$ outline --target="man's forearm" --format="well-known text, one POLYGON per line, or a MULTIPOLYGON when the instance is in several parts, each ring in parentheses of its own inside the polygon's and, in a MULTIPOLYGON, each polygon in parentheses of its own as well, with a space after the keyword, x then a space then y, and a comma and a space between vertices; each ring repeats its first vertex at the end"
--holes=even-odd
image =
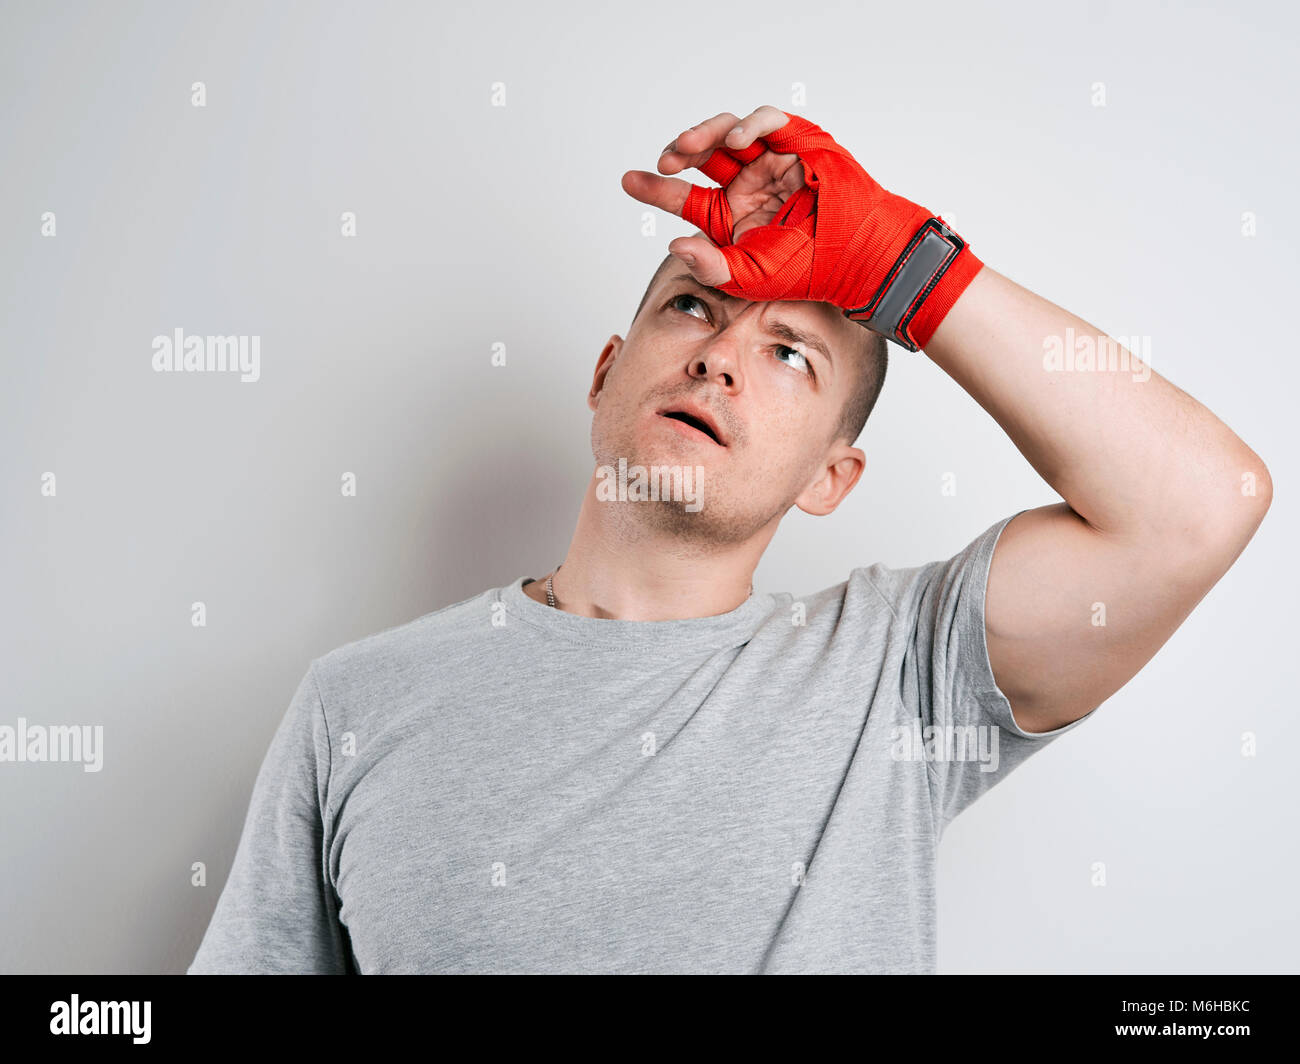
POLYGON ((1181 544, 1246 544, 1271 499, 1271 483, 1264 462, 1216 416, 1099 330, 985 265, 944 319, 923 351, 991 414, 1041 476, 1095 529, 1119 538, 1177 537, 1181 544), (1078 368, 1072 342, 1088 336, 1102 366, 1116 365, 1114 357, 1106 362, 1108 342, 1119 356, 1118 368, 1078 368), (1044 358, 1064 353, 1065 365, 1044 358))

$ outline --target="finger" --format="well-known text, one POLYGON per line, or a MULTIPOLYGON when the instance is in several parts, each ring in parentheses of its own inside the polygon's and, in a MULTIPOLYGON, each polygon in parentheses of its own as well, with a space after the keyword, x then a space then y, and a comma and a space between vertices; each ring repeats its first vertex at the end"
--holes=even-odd
POLYGON ((767 152, 765 146, 760 143, 738 150, 733 150, 723 147, 716 150, 705 160, 695 167, 725 187, 738 175, 743 167, 767 152))
POLYGON ((712 179, 725 189, 740 172, 743 164, 732 156, 724 149, 718 149, 711 152, 707 158, 696 164, 696 169, 712 179))
POLYGON ((693 224, 718 246, 731 244, 734 218, 724 189, 710 189, 692 185, 680 212, 683 219, 693 224))
POLYGON ((666 157, 676 156, 676 159, 671 160, 678 170, 682 169, 685 165, 682 160, 683 153, 678 151, 675 138, 663 150, 660 154, 658 166, 662 169, 664 165, 666 157))
POLYGON ((680 137, 669 144, 661 153, 656 167, 664 174, 672 174, 696 165, 701 161, 707 158, 711 150, 705 151, 688 151, 680 143, 680 137))
POLYGON ((622 188, 633 198, 679 216, 693 224, 717 244, 730 244, 732 239, 733 217, 725 192, 721 189, 709 189, 675 178, 668 178, 642 171, 628 171, 622 177, 622 188))
POLYGON ((673 174, 690 167, 698 168, 725 186, 743 166, 763 153, 765 146, 759 145, 744 151, 731 152, 723 143, 728 129, 735 125, 736 117, 729 112, 724 112, 682 133, 661 152, 657 166, 661 173, 673 174))
POLYGON ((778 130, 788 122, 790 117, 787 113, 770 105, 763 105, 757 108, 728 131, 724 139, 724 146, 733 151, 753 145, 755 138, 765 136, 778 130))
POLYGON ((677 151, 684 154, 703 154, 723 145, 727 132, 737 124, 738 118, 730 112, 723 112, 685 131, 676 138, 677 151))
POLYGON ((644 171, 632 170, 624 173, 621 182, 624 191, 635 199, 679 216, 693 186, 690 182, 677 178, 664 177, 644 171))
POLYGON ((730 274, 725 256, 722 250, 703 238, 697 237, 683 237, 673 240, 669 245, 668 251, 681 260, 698 282, 709 287, 717 287, 730 281, 730 274))
POLYGON ((739 151, 732 151, 726 148, 716 149, 701 159, 699 155, 687 156, 667 150, 660 157, 657 168, 664 174, 678 173, 687 168, 693 166, 725 187, 740 173, 743 167, 765 153, 765 148, 759 143, 739 151))

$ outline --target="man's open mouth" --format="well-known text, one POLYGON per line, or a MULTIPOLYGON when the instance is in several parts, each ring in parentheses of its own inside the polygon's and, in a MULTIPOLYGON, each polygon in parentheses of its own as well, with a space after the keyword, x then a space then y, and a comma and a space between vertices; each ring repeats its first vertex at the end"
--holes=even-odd
POLYGON ((683 409, 672 409, 659 412, 659 416, 679 421, 690 426, 705 435, 719 446, 727 446, 719 431, 705 414, 683 409))

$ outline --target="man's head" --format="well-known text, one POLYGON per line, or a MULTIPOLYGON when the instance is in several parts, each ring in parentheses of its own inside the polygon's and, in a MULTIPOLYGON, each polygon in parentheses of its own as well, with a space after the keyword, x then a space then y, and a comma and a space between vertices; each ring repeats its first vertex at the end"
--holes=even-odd
POLYGON ((704 471, 703 509, 683 515, 681 507, 655 506, 656 519, 684 536, 715 545, 771 534, 792 504, 812 514, 830 513, 858 481, 866 456, 853 445, 880 392, 887 365, 886 341, 846 318, 831 304, 804 300, 751 302, 699 284, 681 261, 670 255, 657 267, 624 339, 613 335, 602 352, 588 401, 594 412, 591 443, 599 466, 614 466, 623 457, 629 466, 687 465, 704 471), (701 431, 689 426, 700 419, 712 423, 701 431))

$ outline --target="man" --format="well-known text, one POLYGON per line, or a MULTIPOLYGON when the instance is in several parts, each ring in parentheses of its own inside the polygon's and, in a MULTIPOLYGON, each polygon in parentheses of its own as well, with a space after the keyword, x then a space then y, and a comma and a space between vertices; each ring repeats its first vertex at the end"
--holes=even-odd
POLYGON ((1108 338, 982 264, 941 218, 879 187, 823 129, 771 106, 742 121, 725 112, 681 134, 659 159, 666 176, 695 165, 723 185, 710 191, 637 170, 623 176, 627 193, 697 223, 702 233, 672 241, 628 332, 602 349, 589 396, 595 466, 567 554, 543 580, 523 578, 316 658, 299 687, 261 768, 233 868, 190 972, 933 972, 936 846, 950 821, 1031 754, 1079 723, 1143 667, 1238 556, 1268 509, 1272 487, 1262 460, 1205 408, 1135 359, 1052 362, 1053 338, 1108 338), (884 336, 933 360, 990 413, 1064 502, 1004 517, 951 558, 904 570, 870 565, 805 600, 751 589, 753 570, 789 507, 832 513, 858 480, 866 456, 853 445, 884 378, 884 336))

